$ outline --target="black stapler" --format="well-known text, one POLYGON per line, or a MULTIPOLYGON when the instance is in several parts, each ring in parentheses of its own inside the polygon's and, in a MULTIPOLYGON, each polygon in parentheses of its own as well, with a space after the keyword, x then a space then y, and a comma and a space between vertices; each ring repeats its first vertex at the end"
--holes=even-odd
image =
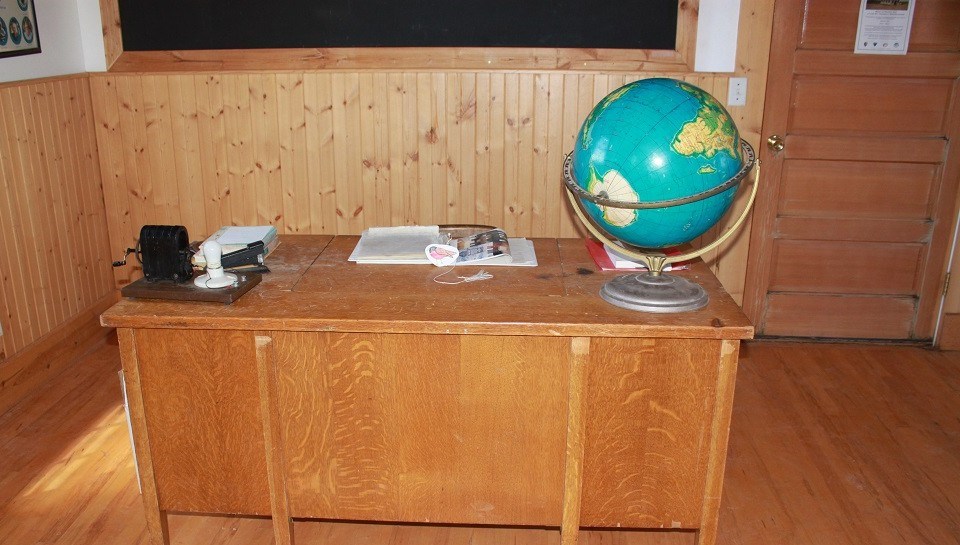
POLYGON ((222 266, 226 270, 242 269, 243 272, 258 272, 265 273, 271 271, 263 263, 264 244, 261 240, 246 245, 248 247, 228 253, 222 255, 221 260, 222 266))

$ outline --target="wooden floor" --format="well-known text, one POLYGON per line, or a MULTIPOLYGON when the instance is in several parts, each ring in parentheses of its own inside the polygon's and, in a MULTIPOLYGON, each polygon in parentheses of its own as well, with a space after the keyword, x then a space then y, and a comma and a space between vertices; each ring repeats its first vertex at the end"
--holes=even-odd
MULTIPOLYGON (((960 354, 907 347, 752 342, 744 348, 738 381, 718 540, 719 545, 960 544, 960 354)), ((103 345, 41 391, 0 417, 0 543, 7 545, 34 544, 147 544, 143 510, 138 493, 116 371, 120 368, 117 346, 103 345)), ((558 532, 545 529, 507 529, 298 522, 295 529, 300 543, 477 545, 491 543, 557 544, 558 532)), ((175 544, 268 544, 272 542, 269 519, 185 516, 171 516, 171 535, 175 544)), ((587 532, 582 542, 592 544, 691 544, 694 536, 684 532, 587 532)))

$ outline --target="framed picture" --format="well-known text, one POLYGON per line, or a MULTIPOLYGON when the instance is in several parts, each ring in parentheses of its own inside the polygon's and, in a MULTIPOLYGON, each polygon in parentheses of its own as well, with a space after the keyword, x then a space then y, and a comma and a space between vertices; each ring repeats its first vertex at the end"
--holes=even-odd
POLYGON ((36 0, 0 0, 0 58, 14 56, 40 53, 41 51, 34 4, 36 0))

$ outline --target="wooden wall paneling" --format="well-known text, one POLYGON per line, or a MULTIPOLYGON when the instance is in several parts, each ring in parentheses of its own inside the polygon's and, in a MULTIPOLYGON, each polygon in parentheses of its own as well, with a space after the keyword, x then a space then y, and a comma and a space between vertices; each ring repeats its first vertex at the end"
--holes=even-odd
POLYGON ((179 205, 181 201, 191 200, 189 196, 180 197, 178 184, 176 182, 176 161, 174 157, 169 85, 170 78, 155 75, 141 77, 144 96, 144 117, 150 167, 150 177, 153 181, 152 188, 155 193, 154 199, 157 209, 155 217, 163 218, 162 224, 179 225, 183 223, 179 205))
POLYGON ((357 218, 363 212, 362 203, 362 186, 359 181, 359 169, 357 163, 359 159, 358 130, 348 123, 351 117, 347 111, 357 111, 357 76, 334 74, 331 81, 333 122, 333 137, 336 181, 336 196, 337 232, 357 232, 356 227, 362 224, 362 218, 357 218))
POLYGON ((508 126, 505 121, 506 117, 506 73, 495 73, 490 76, 490 82, 489 141, 490 155, 488 185, 489 189, 488 224, 496 226, 505 226, 505 194, 506 152, 507 148, 506 137, 508 126))
POLYGON ((280 171, 280 151, 275 132, 277 125, 277 103, 275 77, 269 74, 249 74, 249 80, 251 103, 254 152, 256 170, 254 171, 257 224, 276 224, 282 229, 282 214, 281 210, 282 194, 280 171))
POLYGON ((520 140, 520 128, 519 119, 520 115, 519 92, 519 75, 515 73, 509 73, 504 75, 503 99, 504 111, 502 120, 497 121, 504 124, 503 169, 499 180, 494 182, 502 186, 502 192, 503 199, 500 203, 499 215, 503 218, 500 224, 509 232, 519 232, 520 223, 519 184, 518 148, 520 140))
POLYGON ((539 182, 533 178, 533 163, 536 159, 534 152, 534 125, 536 90, 536 84, 534 75, 530 73, 519 74, 518 116, 516 120, 518 144, 517 151, 517 177, 514 182, 518 187, 516 204, 514 213, 517 217, 518 227, 514 232, 522 232, 536 234, 532 227, 536 220, 534 216, 535 211, 541 204, 534 200, 534 186, 539 182))
POLYGON ((465 216, 465 208, 471 205, 462 193, 461 172, 462 159, 461 154, 461 83, 462 75, 457 73, 446 75, 444 88, 440 90, 445 98, 445 105, 442 124, 446 132, 445 145, 446 151, 445 156, 442 161, 444 169, 444 184, 447 197, 443 212, 444 220, 440 223, 451 223, 450 218, 461 218, 465 216))
POLYGON ((477 188, 476 169, 477 153, 476 149, 477 131, 477 83, 478 73, 463 73, 459 75, 460 81, 459 107, 456 112, 456 122, 460 130, 460 164, 457 173, 457 177, 460 188, 461 211, 453 218, 461 222, 472 224, 477 223, 477 188))
POLYGON ((137 118, 142 109, 142 105, 138 102, 134 90, 139 87, 139 78, 133 77, 120 77, 115 80, 118 94, 118 108, 120 132, 121 139, 119 143, 123 161, 127 192, 129 196, 127 204, 133 231, 130 247, 135 247, 140 227, 144 224, 153 222, 146 219, 145 208, 145 200, 149 198, 144 188, 145 183, 142 179, 144 175, 141 158, 145 144, 142 139, 137 137, 137 125, 142 125, 137 118))
POLYGON ((62 198, 63 174, 57 165, 62 152, 52 132, 50 115, 54 113, 47 99, 54 94, 50 80, 27 87, 29 91, 22 98, 30 103, 24 105, 30 113, 28 131, 34 159, 35 171, 39 176, 36 189, 46 220, 42 222, 40 230, 44 238, 41 262, 42 270, 35 271, 46 278, 47 294, 44 301, 51 306, 51 328, 62 323, 77 310, 73 308, 68 293, 71 278, 76 270, 71 266, 66 268, 64 257, 65 215, 67 205, 62 198))
POLYGON ((389 108, 388 75, 384 73, 373 74, 373 136, 376 159, 368 168, 374 169, 374 182, 376 197, 376 222, 380 225, 393 225, 391 218, 391 175, 390 164, 391 156, 390 147, 391 133, 390 129, 389 108))
POLYGON ((101 189, 82 167, 88 161, 80 161, 79 156, 83 153, 77 143, 86 131, 82 125, 75 124, 73 120, 74 112, 83 111, 82 104, 88 100, 88 95, 81 91, 89 89, 89 81, 84 80, 51 81, 51 92, 48 98, 53 119, 52 133, 58 153, 56 161, 61 178, 65 182, 61 189, 61 201, 65 211, 65 220, 60 233, 67 241, 62 247, 70 267, 67 271, 72 280, 68 294, 74 314, 83 308, 85 300, 89 300, 100 287, 98 275, 94 273, 91 261, 96 260, 91 233, 91 215, 94 211, 90 206, 89 197, 90 189, 101 189), (78 138, 69 138, 69 134, 76 134, 78 138), (95 186, 88 189, 88 184, 95 186))
MULTIPOLYGON (((90 81, 96 133, 98 155, 102 177, 103 198, 110 243, 110 255, 119 258, 126 248, 135 246, 140 226, 135 224, 130 212, 130 181, 126 173, 126 154, 123 148, 123 142, 119 111, 120 101, 116 78, 112 77, 91 77, 90 81)), ((113 269, 114 284, 119 285, 131 282, 133 266, 113 269)))
POLYGON ((95 133, 89 78, 71 78, 56 81, 51 100, 51 109, 56 112, 58 121, 55 131, 60 139, 64 157, 62 163, 65 173, 64 199, 68 201, 75 200, 74 216, 67 218, 67 229, 63 232, 67 239, 66 247, 75 266, 75 274, 79 284, 79 295, 75 295, 77 312, 81 310, 104 295, 112 292, 109 242, 104 211, 102 180, 99 164, 95 133), (71 223, 75 224, 75 229, 70 228, 71 223))
POLYGON ((35 254, 35 267, 31 273, 35 276, 34 289, 34 303, 41 308, 41 322, 44 332, 53 329, 62 316, 58 307, 61 302, 60 286, 51 275, 52 271, 62 270, 62 264, 59 260, 59 246, 55 240, 55 229, 49 224, 56 221, 50 198, 52 185, 46 163, 46 154, 41 129, 38 125, 40 113, 32 102, 32 97, 42 83, 17 88, 17 93, 22 114, 14 117, 18 144, 23 162, 25 177, 23 188, 24 201, 32 212, 29 220, 31 237, 26 240, 27 252, 35 254))
POLYGON ((561 231, 561 219, 564 215, 563 207, 567 200, 562 187, 562 164, 568 151, 564 150, 566 140, 564 132, 564 84, 565 76, 561 74, 549 74, 548 79, 543 113, 537 113, 536 121, 541 127, 545 124, 546 139, 538 146, 538 153, 543 155, 544 171, 541 175, 544 185, 543 222, 541 236, 546 236, 546 233, 554 233, 556 237, 561 231))
MULTIPOLYGON (((2 337, 5 356, 9 357, 20 347, 24 346, 30 342, 31 330, 36 318, 31 318, 28 297, 29 290, 27 285, 16 280, 21 279, 29 280, 28 267, 24 259, 17 258, 24 252, 22 236, 16 236, 21 233, 20 210, 16 197, 19 187, 15 184, 21 177, 14 171, 14 146, 10 138, 0 140, 0 224, 0 240, 2 240, 3 259, 0 259, 0 281, 2 281, 4 294, 4 314, 2 318, 4 333, 2 337)), ((16 110, 9 108, 6 95, 11 91, 0 87, 0 128, 4 128, 5 134, 10 134, 5 127, 9 121, 5 122, 16 110)))
POLYGON ((446 83, 448 79, 457 77, 456 73, 431 73, 427 75, 428 82, 429 108, 427 112, 429 121, 429 126, 424 133, 425 144, 430 150, 430 159, 429 166, 432 191, 427 191, 431 195, 429 214, 432 219, 429 223, 447 223, 448 211, 450 207, 451 197, 448 176, 448 151, 449 121, 447 108, 448 98, 446 91, 446 83))
POLYGON ((79 130, 80 138, 70 140, 76 148, 75 162, 79 162, 78 172, 82 178, 77 182, 85 196, 86 208, 84 216, 88 223, 87 235, 91 252, 87 263, 99 287, 91 300, 95 299, 105 293, 112 293, 111 262, 112 262, 104 202, 103 177, 99 162, 99 151, 96 139, 95 116, 92 100, 92 91, 89 78, 68 80, 73 92, 72 96, 78 99, 70 101, 66 96, 61 96, 61 103, 73 120, 71 126, 79 130))
POLYGON ((283 231, 289 233, 308 232, 310 220, 308 186, 306 177, 304 96, 303 75, 296 73, 282 73, 277 75, 278 109, 278 140, 280 148, 280 178, 282 189, 283 231))
POLYGON ((35 186, 34 177, 29 164, 29 150, 25 150, 22 144, 26 139, 21 119, 23 107, 20 102, 20 89, 13 87, 2 89, 0 96, 5 111, 10 113, 5 116, 6 126, 4 132, 7 136, 8 156, 11 166, 11 172, 8 182, 14 187, 10 195, 10 207, 15 220, 15 233, 20 233, 17 254, 22 265, 20 279, 21 289, 25 290, 25 306, 19 320, 23 327, 30 332, 27 343, 41 337, 42 332, 50 329, 46 306, 43 302, 41 291, 42 280, 32 272, 39 269, 38 253, 36 249, 40 244, 41 239, 33 224, 33 212, 38 209, 30 197, 32 192, 27 188, 35 186))
POLYGON ((94 130, 89 86, 85 77, 62 77, 0 86, 0 148, 0 322, 4 329, 0 341, 0 413, 76 357, 100 331, 92 326, 96 314, 112 300, 106 230, 96 148, 90 133, 94 130))
MULTIPOLYGON (((213 187, 220 216, 219 224, 210 228, 211 233, 221 226, 240 223, 242 196, 239 191, 239 178, 237 169, 230 161, 230 145, 232 134, 227 133, 228 124, 225 103, 226 91, 235 80, 235 76, 231 74, 209 76, 205 81, 205 85, 209 101, 207 105, 210 121, 209 127, 211 139, 212 162, 216 169, 216 182, 213 187)), ((271 136, 279 142, 279 121, 273 128, 271 136)), ((275 84, 274 88, 279 97, 280 86, 275 84)), ((210 161, 209 154, 204 162, 210 161)), ((280 207, 282 211, 282 203, 278 203, 280 207)))
POLYGON ((403 201, 397 204, 403 212, 404 224, 413 224, 418 223, 420 203, 420 190, 421 186, 420 169, 421 159, 419 149, 419 115, 418 111, 419 103, 418 80, 417 74, 411 72, 402 74, 402 110, 396 118, 396 122, 402 124, 403 144, 402 148, 403 160, 402 166, 403 201))
MULTIPOLYGON (((253 218, 250 213, 255 188, 246 184, 250 177, 246 176, 249 154, 241 130, 250 115, 244 116, 242 112, 244 99, 248 99, 249 95, 245 82, 245 75, 223 74, 218 92, 222 101, 222 118, 224 134, 224 147, 225 159, 223 176, 226 182, 222 197, 231 201, 231 213, 229 217, 229 223, 245 224, 250 225, 253 218)), ((281 142, 286 132, 278 127, 279 132, 277 136, 281 142)), ((281 82, 279 91, 284 87, 281 82)))
POLYGON ((330 93, 329 76, 317 74, 304 74, 304 92, 306 164, 306 175, 308 179, 308 198, 310 213, 310 224, 313 231, 320 232, 333 232, 335 223, 335 203, 332 198, 332 192, 335 187, 335 176, 333 172, 331 113, 332 107, 330 93))
MULTIPOLYGON (((168 77, 171 114, 171 136, 173 146, 177 192, 181 197, 179 204, 180 220, 193 238, 198 238, 207 232, 207 226, 200 151, 199 117, 196 90, 193 75, 168 77)), ((244 196, 248 198, 254 195, 253 188, 245 188, 244 196)))
MULTIPOLYGON (((573 152, 579 130, 584 118, 580 116, 580 90, 583 76, 569 74, 564 76, 563 86, 563 114, 562 123, 563 137, 560 152, 565 158, 567 154, 573 152)), ((568 237, 578 236, 580 228, 577 224, 574 213, 570 208, 569 204, 564 196, 559 205, 561 216, 559 232, 559 236, 568 237)), ((562 177, 558 177, 556 183, 562 184, 562 177)))

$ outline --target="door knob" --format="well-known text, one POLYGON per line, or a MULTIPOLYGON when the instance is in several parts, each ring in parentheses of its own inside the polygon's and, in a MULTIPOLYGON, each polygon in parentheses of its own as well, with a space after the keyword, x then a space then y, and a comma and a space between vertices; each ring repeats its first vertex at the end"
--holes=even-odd
POLYGON ((783 150, 785 146, 784 141, 782 137, 778 135, 772 135, 767 139, 767 143, 768 147, 773 153, 777 153, 783 150))

